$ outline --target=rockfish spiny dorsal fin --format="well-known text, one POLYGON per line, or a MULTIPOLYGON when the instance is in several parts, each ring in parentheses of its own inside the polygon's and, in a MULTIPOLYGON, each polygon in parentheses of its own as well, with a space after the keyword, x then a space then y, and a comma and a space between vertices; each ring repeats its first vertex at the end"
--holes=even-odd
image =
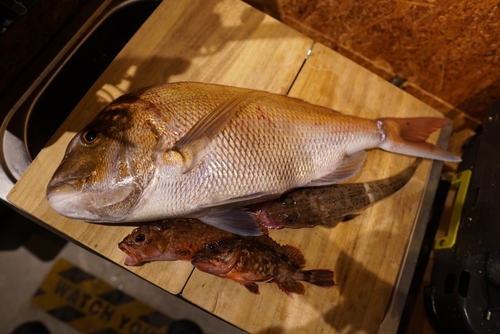
POLYGON ((302 252, 297 248, 293 246, 289 245, 281 246, 284 253, 288 256, 293 263, 295 265, 299 268, 303 268, 305 266, 306 262, 302 252))
POLYGON ((230 99, 225 101, 219 105, 212 111, 203 117, 178 141, 174 145, 170 150, 179 152, 182 156, 185 164, 182 173, 185 173, 192 169, 209 151, 209 143, 216 138, 219 133, 223 130, 225 126, 236 113, 240 104, 250 96, 259 93, 255 91, 247 91, 230 99))
POLYGON ((274 252, 276 249, 280 249, 281 252, 288 258, 287 261, 290 260, 294 265, 300 269, 304 267, 306 263, 303 253, 299 249, 295 247, 290 245, 286 245, 282 246, 274 240, 268 235, 264 234, 264 235, 256 237, 255 240, 256 240, 269 249, 274 252))

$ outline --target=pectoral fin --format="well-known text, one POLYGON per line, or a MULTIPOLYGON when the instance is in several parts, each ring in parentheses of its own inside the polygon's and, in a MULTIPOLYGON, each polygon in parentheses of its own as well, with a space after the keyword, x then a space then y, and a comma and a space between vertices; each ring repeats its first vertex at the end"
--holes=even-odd
POLYGON ((264 234, 259 228, 260 226, 256 220, 255 216, 251 213, 242 209, 237 209, 235 210, 225 210, 217 211, 206 216, 198 217, 199 220, 207 224, 234 234, 245 236, 258 236, 264 234))
POLYGON ((193 168, 209 151, 209 144, 224 128, 229 121, 236 113, 240 104, 250 96, 257 93, 256 91, 247 91, 231 99, 225 101, 218 106, 211 112, 200 119, 171 149, 178 152, 182 155, 185 164, 183 172, 184 174, 193 168))
POLYGON ((357 173, 364 161, 366 157, 366 151, 361 151, 350 155, 346 155, 346 156, 338 167, 331 173, 311 182, 306 185, 310 187, 315 186, 321 186, 330 185, 339 182, 352 176, 357 173))

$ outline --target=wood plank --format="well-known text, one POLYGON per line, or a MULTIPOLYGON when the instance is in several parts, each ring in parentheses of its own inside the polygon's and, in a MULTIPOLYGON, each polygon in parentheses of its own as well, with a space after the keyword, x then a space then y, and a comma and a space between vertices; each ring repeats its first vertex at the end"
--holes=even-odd
MULTIPOLYGON (((62 158, 68 142, 103 106, 124 93, 141 87, 175 81, 202 81, 267 90, 282 94, 288 90, 301 66, 312 41, 273 19, 236 0, 186 0, 182 1, 163 1, 141 28, 92 87, 51 140, 48 145, 36 158, 8 196, 8 200, 37 220, 72 240, 123 266, 125 256, 116 246, 131 230, 130 226, 115 226, 93 224, 67 219, 53 212, 45 198, 45 188, 62 158)), ((131 271, 175 295, 180 292, 192 270, 192 265, 182 262, 164 262, 140 267, 126 267, 131 271)))
MULTIPOLYGON (((408 184, 399 192, 366 210, 362 215, 348 223, 342 224, 333 229, 317 228, 312 229, 271 231, 272 237, 282 244, 290 244, 303 250, 307 262, 306 269, 321 268, 334 269, 337 286, 328 290, 308 284, 305 295, 289 298, 273 284, 260 285, 261 295, 250 294, 244 287, 228 279, 224 280, 195 271, 182 293, 183 297, 249 332, 320 333, 364 331, 371 334, 377 331, 383 319, 417 213, 431 164, 430 160, 424 161, 408 184)), ((349 114, 372 118, 388 116, 394 117, 441 116, 438 112, 356 64, 320 44, 316 44, 310 56, 291 90, 290 95, 349 114)), ((389 153, 378 150, 369 151, 367 160, 359 173, 347 182, 357 182, 382 178, 398 173, 412 162, 413 158, 389 153)), ((431 141, 436 142, 438 133, 432 136, 431 141)))

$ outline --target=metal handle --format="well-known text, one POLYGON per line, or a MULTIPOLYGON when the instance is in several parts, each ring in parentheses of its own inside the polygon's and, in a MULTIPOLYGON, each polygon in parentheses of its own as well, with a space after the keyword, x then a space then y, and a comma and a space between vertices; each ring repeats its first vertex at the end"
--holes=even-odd
POLYGON ((456 242, 457 234, 462 214, 463 205, 464 205, 472 174, 472 170, 465 170, 453 176, 451 185, 459 188, 456 196, 451 218, 450 223, 446 237, 437 238, 435 241, 434 249, 445 249, 452 248, 456 242))

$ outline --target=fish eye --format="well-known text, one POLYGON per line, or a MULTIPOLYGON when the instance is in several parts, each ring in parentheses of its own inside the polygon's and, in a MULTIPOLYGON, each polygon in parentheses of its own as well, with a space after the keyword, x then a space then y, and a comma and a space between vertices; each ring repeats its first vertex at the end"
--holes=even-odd
POLYGON ((213 250, 218 248, 219 247, 219 243, 216 241, 212 241, 214 242, 210 242, 206 245, 206 249, 209 250, 213 250))
POLYGON ((81 135, 81 137, 82 143, 87 146, 91 146, 96 144, 101 136, 100 132, 96 130, 89 130, 85 132, 81 135))
POLYGON ((299 218, 299 214, 296 212, 292 212, 288 214, 283 214, 283 217, 289 222, 293 222, 299 218))
POLYGON ((135 237, 135 241, 137 242, 141 242, 145 240, 146 239, 144 235, 145 234, 139 234, 135 237))

